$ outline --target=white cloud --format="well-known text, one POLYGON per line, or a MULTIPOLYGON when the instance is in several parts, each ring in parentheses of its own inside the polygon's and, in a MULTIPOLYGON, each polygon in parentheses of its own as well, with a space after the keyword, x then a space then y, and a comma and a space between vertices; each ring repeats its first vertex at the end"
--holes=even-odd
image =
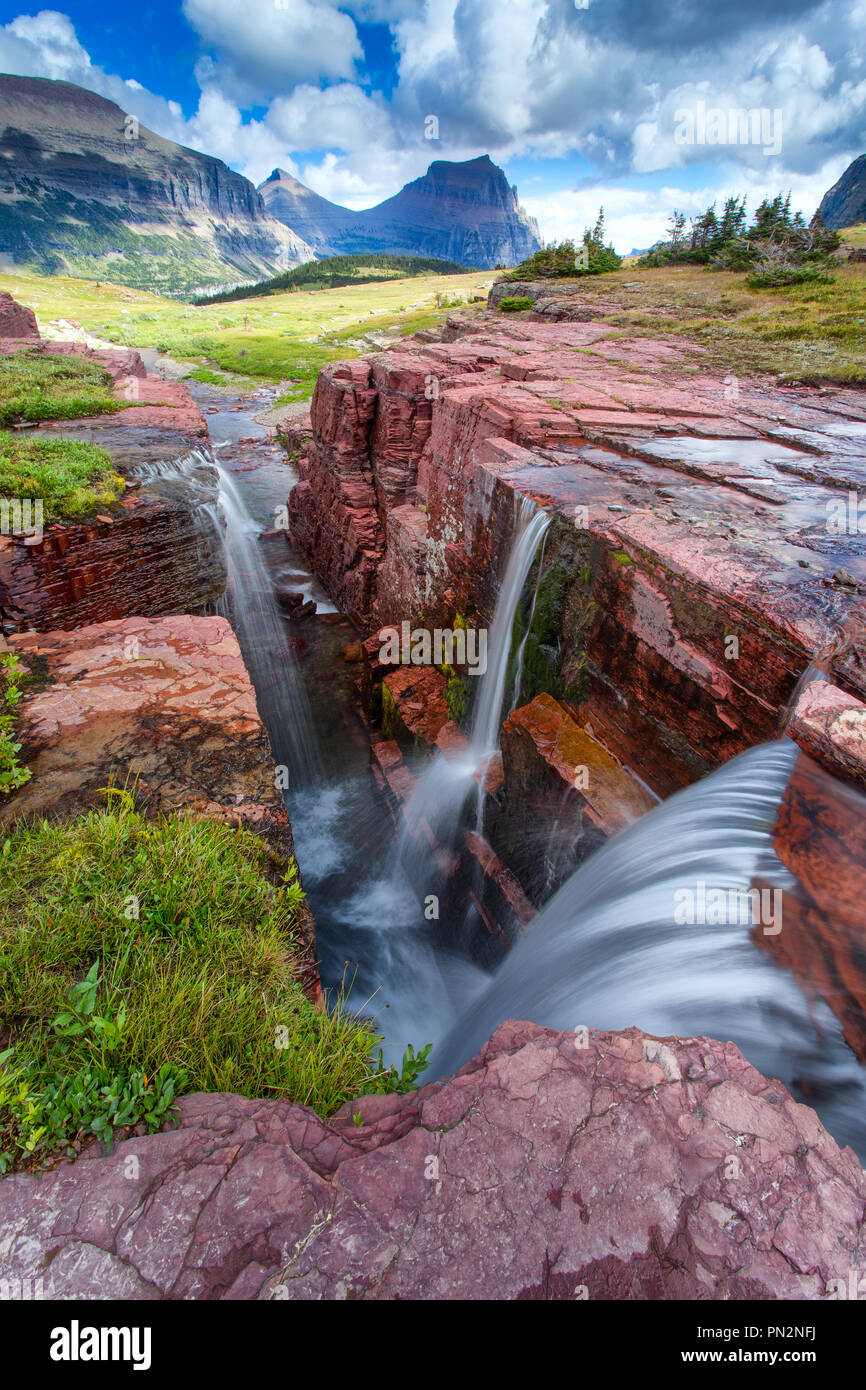
POLYGON ((389 115, 382 102, 370 98, 358 86, 348 83, 339 83, 323 89, 306 84, 297 86, 289 97, 277 97, 268 111, 268 125, 284 142, 286 147, 299 150, 320 149, 348 151, 369 151, 376 146, 388 143, 391 129, 389 115))
POLYGON ((698 188, 690 188, 672 183, 656 189, 642 189, 601 181, 578 189, 546 194, 522 196, 523 205, 538 219, 545 241, 559 241, 579 237, 586 226, 594 224, 600 206, 604 206, 608 237, 621 254, 649 247, 665 236, 668 220, 675 209, 685 212, 688 217, 699 215, 714 201, 719 209, 727 196, 747 194, 747 208, 752 212, 762 199, 790 189, 792 196, 792 208, 802 210, 808 221, 824 195, 855 156, 851 153, 833 157, 810 175, 787 175, 784 184, 772 177, 730 165, 719 168, 717 179, 698 188))
POLYGON ((363 52, 352 17, 324 0, 285 0, 285 7, 271 0, 243 4, 235 0, 183 0, 183 13, 208 50, 196 71, 204 86, 215 86, 242 103, 259 104, 303 81, 352 77, 363 52))
POLYGON ((44 10, 33 16, 20 16, 14 19, 0 31, 0 59, 4 71, 12 71, 27 76, 40 76, 63 80, 77 80, 77 75, 91 67, 89 57, 79 42, 73 25, 69 17, 56 11, 44 10), (14 66, 6 66, 10 61, 14 66))

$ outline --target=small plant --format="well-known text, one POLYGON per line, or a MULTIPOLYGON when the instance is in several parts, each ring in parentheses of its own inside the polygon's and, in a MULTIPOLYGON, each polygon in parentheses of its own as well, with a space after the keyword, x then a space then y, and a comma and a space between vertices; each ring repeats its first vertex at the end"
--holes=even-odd
POLYGON ((532 308, 533 302, 532 298, 528 296, 508 296, 500 300, 498 307, 502 312, 509 313, 521 312, 532 308))
POLYGON ((0 657, 0 675, 2 682, 0 713, 0 793, 8 795, 31 779, 31 770, 21 764, 18 757, 22 744, 14 739, 17 706, 21 695, 19 679, 23 671, 16 653, 3 653, 0 657))
POLYGON ((420 1049, 416 1055, 412 1045, 408 1044, 404 1052, 399 1073, 394 1066, 385 1069, 382 1051, 379 1052, 377 1072, 374 1088, 377 1093, 391 1093, 404 1094, 417 1088, 417 1081, 422 1072, 426 1070, 430 1064, 428 1060, 434 1044, 430 1043, 420 1049))
POLYGON ((465 681, 455 673, 448 680, 445 687, 445 696, 450 718, 454 720, 459 724, 465 719, 468 709, 468 696, 465 681))

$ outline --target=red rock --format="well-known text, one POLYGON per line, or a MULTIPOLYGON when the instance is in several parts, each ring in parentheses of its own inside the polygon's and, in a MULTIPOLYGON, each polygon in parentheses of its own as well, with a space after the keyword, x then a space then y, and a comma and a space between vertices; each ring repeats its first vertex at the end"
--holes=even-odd
POLYGON ((780 1083, 762 1078, 731 1043, 589 1031, 586 1048, 575 1046, 575 1035, 510 1021, 457 1077, 404 1096, 370 1096, 350 1103, 328 1121, 299 1105, 227 1095, 193 1095, 181 1100, 179 1127, 122 1141, 111 1156, 82 1157, 38 1178, 14 1175, 0 1182, 0 1247, 5 1277, 42 1279, 46 1298, 376 1300, 822 1300, 866 1261, 863 1224, 866 1178, 850 1149, 840 1150, 809 1108, 795 1103, 780 1083))
POLYGON ((771 952, 777 963, 792 971, 809 994, 821 995, 840 1019, 845 1038, 862 1062, 866 1060, 866 843, 866 798, 828 776, 809 757, 799 756, 781 804, 774 832, 775 852, 798 881, 798 891, 784 894, 782 905, 782 929, 776 936, 753 931, 755 943, 771 952))
POLYGON ((0 291, 0 339, 36 339, 40 337, 36 316, 33 310, 19 303, 6 291, 0 291))
POLYGON ((204 605, 224 591, 225 566, 217 535, 202 532, 194 504, 154 497, 136 490, 122 497, 114 514, 85 522, 48 525, 39 544, 27 545, 21 537, 0 536, 0 615, 5 630, 72 628, 89 623, 137 615, 145 618, 204 605))
POLYGON ((255 695, 232 629, 224 618, 173 616, 154 619, 134 617, 61 631, 19 634, 9 638, 9 646, 48 683, 26 686, 18 708, 18 728, 32 779, 0 808, 3 819, 46 809, 75 811, 114 775, 116 784, 124 785, 128 774, 141 775, 155 804, 178 805, 194 802, 283 804, 274 786, 269 747, 257 709, 255 695))
POLYGON ((409 747, 419 745, 431 748, 435 745, 439 732, 450 718, 445 697, 446 678, 434 667, 414 666, 399 666, 385 675, 384 682, 388 695, 383 695, 382 717, 384 732, 409 747))
POLYGON ((491 838, 536 903, 543 903, 574 869, 607 840, 654 806, 655 800, 609 751, 583 727, 563 704, 544 693, 525 706, 514 710, 503 724, 501 737, 504 791, 492 816, 491 838))
POLYGON ((803 749, 837 775, 842 775, 866 791, 866 704, 827 681, 816 679, 805 684, 799 695, 785 730, 803 749))

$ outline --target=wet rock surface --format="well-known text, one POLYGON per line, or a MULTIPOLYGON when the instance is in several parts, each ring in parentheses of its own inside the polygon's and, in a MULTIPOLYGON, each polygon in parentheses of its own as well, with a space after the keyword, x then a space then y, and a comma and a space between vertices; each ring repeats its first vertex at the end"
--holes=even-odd
POLYGON ((654 1039, 636 1029, 575 1035, 510 1021, 454 1079, 402 1096, 361 1098, 327 1121, 298 1105, 226 1095, 192 1095, 179 1102, 179 1127, 121 1142, 112 1155, 82 1157, 41 1177, 7 1177, 0 1185, 0 1273, 42 1280, 47 1298, 154 1299, 824 1299, 863 1264, 866 1178, 850 1149, 840 1150, 808 1107, 795 1103, 779 1083, 759 1076, 734 1046, 702 1038, 654 1039))
POLYGON ((610 838, 654 806, 655 800, 629 773, 577 720, 568 708, 548 694, 540 694, 529 704, 515 709, 504 722, 501 736, 504 788, 491 817, 491 839, 536 903, 542 904, 584 860, 610 838))
POLYGON ((184 615, 152 620, 139 617, 80 627, 74 630, 16 635, 8 641, 36 682, 26 685, 18 709, 18 735, 33 779, 0 807, 2 820, 45 811, 73 814, 101 799, 95 793, 111 781, 122 787, 130 777, 154 807, 168 808, 196 803, 234 809, 244 806, 282 808, 282 798, 274 789, 270 748, 258 711, 254 692, 235 637, 226 619, 184 615))
POLYGON ((423 612, 428 623, 450 624, 456 611, 489 622, 514 523, 514 494, 529 495, 555 514, 546 549, 549 666, 542 686, 568 701, 606 747, 662 796, 758 742, 774 737, 799 679, 812 660, 830 654, 830 679, 857 700, 866 696, 862 625, 866 538, 846 517, 850 491, 866 483, 866 405, 856 389, 790 387, 718 376, 701 365, 700 349, 677 339, 616 337, 599 322, 518 322, 483 313, 438 340, 405 341, 372 359, 332 364, 319 377, 312 407, 313 436, 289 503, 294 535, 330 594, 366 631, 423 612))
POLYGON ((866 900, 866 819, 862 797, 831 780, 809 756, 799 756, 781 804, 774 832, 774 845, 779 858, 797 879, 797 891, 784 894, 781 932, 776 935, 753 932, 756 944, 770 951, 777 964, 791 971, 811 998, 822 997, 842 1022, 844 1037, 861 1062, 866 1061, 866 932, 863 925, 866 900))

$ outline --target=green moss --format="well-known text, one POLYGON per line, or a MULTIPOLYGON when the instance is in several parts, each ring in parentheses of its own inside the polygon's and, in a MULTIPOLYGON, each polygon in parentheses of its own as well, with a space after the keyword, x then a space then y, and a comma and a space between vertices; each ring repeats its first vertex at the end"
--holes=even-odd
POLYGON ((445 697, 450 717, 462 726, 468 712, 469 696, 466 680, 456 674, 452 674, 445 687, 445 697))
POLYGON ((381 728, 387 739, 396 739, 403 726, 396 703, 386 683, 382 681, 380 686, 381 694, 381 728))
POLYGON ((23 436, 0 431, 0 499, 41 499, 43 506, 42 524, 57 520, 75 520, 91 514, 96 508, 108 506, 119 498, 125 487, 124 479, 115 472, 110 455, 93 445, 78 441, 23 436))

